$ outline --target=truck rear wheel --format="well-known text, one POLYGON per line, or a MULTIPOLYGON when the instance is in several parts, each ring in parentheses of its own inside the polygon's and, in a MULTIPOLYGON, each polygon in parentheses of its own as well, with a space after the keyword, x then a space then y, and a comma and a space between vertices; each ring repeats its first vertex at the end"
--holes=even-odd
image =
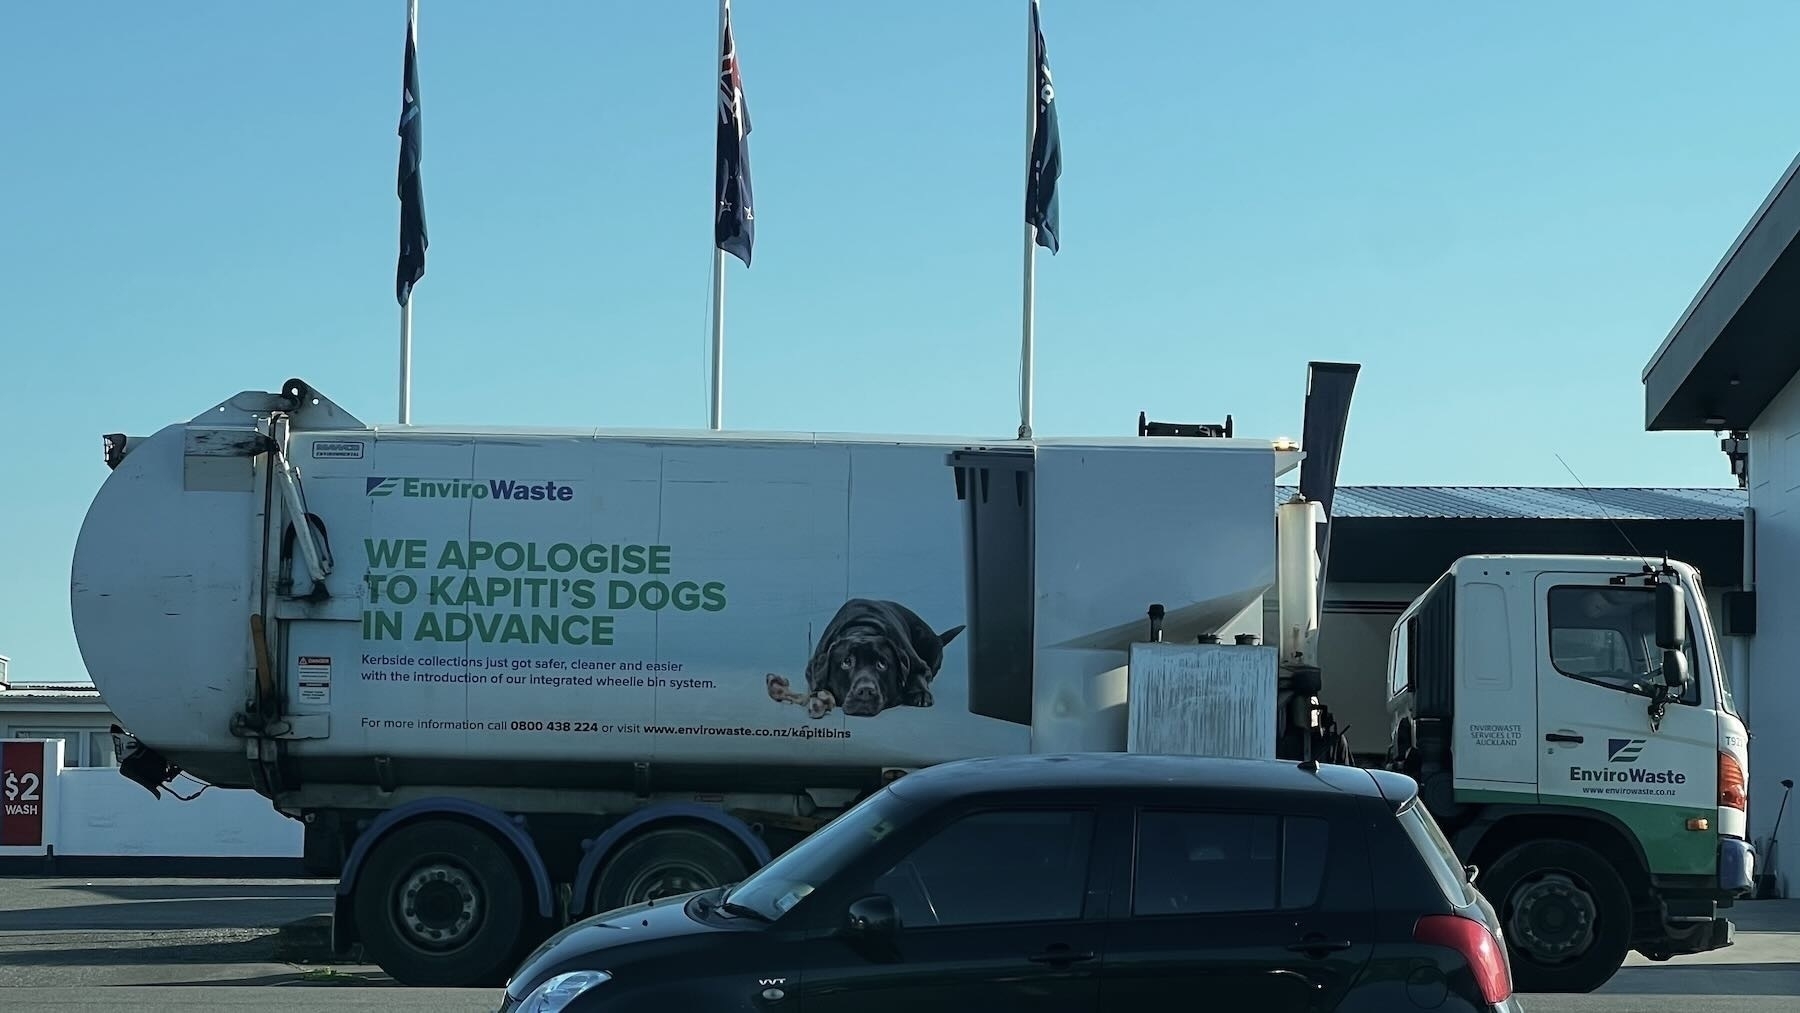
POLYGON ((371 852, 354 886, 353 909, 359 935, 371 959, 404 986, 451 987, 495 986, 504 982, 514 968, 520 938, 526 928, 525 887, 509 849, 487 833, 460 821, 436 819, 405 825, 380 841, 371 852))
POLYGON ((748 875, 749 867, 738 846, 720 831, 698 826, 669 826, 649 830, 629 839, 606 859, 594 883, 592 912, 599 913, 653 899, 677 896, 739 881, 748 875))
POLYGON ((1626 884, 1609 862, 1591 848, 1571 841, 1544 840, 1521 843, 1496 859, 1479 886, 1494 906, 1504 927, 1516 987, 1523 992, 1590 992, 1607 982, 1622 965, 1630 949, 1633 907, 1626 884))

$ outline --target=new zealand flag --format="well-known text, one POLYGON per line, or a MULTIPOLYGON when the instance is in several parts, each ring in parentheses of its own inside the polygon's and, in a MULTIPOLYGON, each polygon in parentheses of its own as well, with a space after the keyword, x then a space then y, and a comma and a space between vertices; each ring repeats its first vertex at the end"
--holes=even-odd
POLYGON ((1036 242, 1055 253, 1059 250, 1059 209, 1057 188, 1062 166, 1060 139, 1051 72, 1048 64, 1046 46, 1040 25, 1039 4, 1034 0, 1030 9, 1035 48, 1036 94, 1033 142, 1026 197, 1026 220, 1036 227, 1036 242))
POLYGON ((751 261, 754 232, 754 217, 747 137, 751 130, 727 3, 725 11, 719 78, 719 117, 716 153, 716 184, 715 241, 718 248, 737 257, 748 267, 751 261))
POLYGON ((428 243, 420 174, 421 148, 421 127, 415 34, 413 23, 409 16, 405 46, 403 81, 403 103, 398 132, 401 139, 398 169, 398 195, 401 205, 399 245, 396 279, 396 292, 399 303, 404 306, 409 300, 414 285, 425 274, 425 256, 428 243))

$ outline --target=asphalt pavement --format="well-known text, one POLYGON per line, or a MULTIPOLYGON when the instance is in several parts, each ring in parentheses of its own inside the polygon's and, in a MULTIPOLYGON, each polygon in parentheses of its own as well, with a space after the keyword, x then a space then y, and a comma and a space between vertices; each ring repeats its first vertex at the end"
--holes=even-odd
MULTIPOLYGON (((479 1013, 497 1008, 498 990, 403 989, 372 966, 319 964, 317 948, 278 929, 285 924, 329 913, 332 884, 303 880, 105 880, 0 878, 0 1009, 156 1013, 277 1010, 281 1013, 324 1013, 361 1010, 479 1013)), ((1725 950, 1656 964, 1634 955, 1607 986, 1590 996, 1528 995, 1521 1002, 1529 1013, 1793 1013, 1800 1008, 1800 900, 1749 902, 1736 908, 1737 944, 1725 950)))

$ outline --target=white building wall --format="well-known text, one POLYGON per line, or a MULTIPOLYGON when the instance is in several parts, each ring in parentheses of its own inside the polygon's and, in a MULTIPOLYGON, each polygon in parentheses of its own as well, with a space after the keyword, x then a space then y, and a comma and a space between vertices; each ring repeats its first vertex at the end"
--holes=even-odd
MULTIPOLYGON (((1790 381, 1749 430, 1750 504, 1755 512, 1755 576, 1757 595, 1757 629, 1750 639, 1746 699, 1738 702, 1751 732, 1749 821, 1753 837, 1760 839, 1769 833, 1782 797, 1781 779, 1800 779, 1800 736, 1795 735, 1790 724, 1800 718, 1800 676, 1795 662, 1800 656, 1800 379, 1790 381)), ((1799 840, 1800 812, 1790 812, 1783 818, 1784 836, 1799 840)), ((1790 870, 1797 868, 1791 859, 1780 863, 1790 870)))

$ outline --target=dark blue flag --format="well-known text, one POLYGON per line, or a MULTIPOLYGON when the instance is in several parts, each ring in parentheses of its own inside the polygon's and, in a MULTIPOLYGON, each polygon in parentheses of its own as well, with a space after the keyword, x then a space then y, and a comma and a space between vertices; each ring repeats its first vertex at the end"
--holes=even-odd
POLYGON ((747 137, 751 130, 727 3, 725 7, 719 79, 719 119, 716 149, 716 178, 715 243, 718 248, 739 258, 746 267, 750 266, 754 234, 754 217, 747 137))
POLYGON ((1059 210, 1057 186, 1061 171, 1061 149, 1051 72, 1048 64, 1046 47, 1040 24, 1038 1, 1032 0, 1031 21, 1035 44, 1036 99, 1033 141, 1026 196, 1026 220, 1036 227, 1036 242, 1056 254, 1059 248, 1059 210))
POLYGON ((409 300, 414 285, 425 274, 425 256, 428 243, 420 176, 421 146, 421 126, 414 22, 409 14, 405 46, 403 82, 403 103, 398 132, 401 140, 398 168, 398 195, 401 205, 399 248, 396 278, 396 292, 399 303, 404 306, 409 300))

